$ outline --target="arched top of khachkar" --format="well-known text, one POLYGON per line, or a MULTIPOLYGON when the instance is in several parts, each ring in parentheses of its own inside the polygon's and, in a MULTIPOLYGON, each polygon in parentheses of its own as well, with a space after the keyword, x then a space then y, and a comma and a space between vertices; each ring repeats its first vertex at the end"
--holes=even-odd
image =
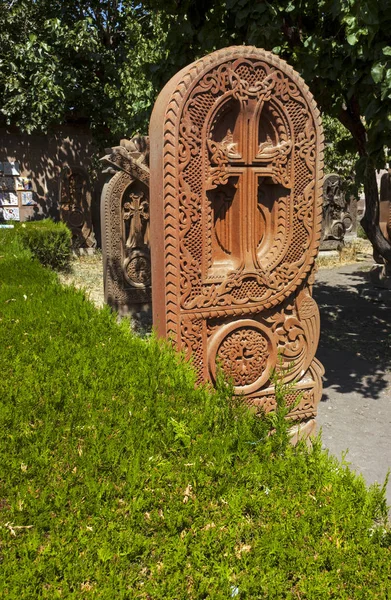
POLYGON ((322 166, 323 136, 318 109, 305 83, 292 68, 273 54, 257 48, 241 46, 219 50, 183 69, 166 85, 155 104, 150 127, 151 159, 151 209, 153 304, 154 325, 160 335, 168 336, 193 359, 200 380, 215 380, 217 365, 233 380, 236 393, 245 395, 249 402, 271 408, 275 403, 271 369, 280 370, 279 354, 287 380, 299 380, 289 399, 293 404, 301 389, 302 399, 293 412, 302 419, 312 418, 321 392, 321 366, 314 357, 319 335, 319 311, 311 295, 312 274, 320 239, 322 210, 322 166))
POLYGON ((101 202, 102 243, 104 278, 105 302, 122 315, 129 314, 133 316, 135 326, 148 327, 151 319, 151 280, 149 218, 149 137, 139 135, 129 140, 121 140, 120 145, 106 150, 107 154, 101 160, 105 167, 107 181, 103 188, 101 202))

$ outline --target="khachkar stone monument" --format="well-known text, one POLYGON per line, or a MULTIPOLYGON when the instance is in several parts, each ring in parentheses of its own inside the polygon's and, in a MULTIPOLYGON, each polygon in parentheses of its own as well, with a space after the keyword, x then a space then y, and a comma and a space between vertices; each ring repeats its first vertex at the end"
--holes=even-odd
POLYGON ((132 315, 135 326, 149 326, 151 319, 151 264, 149 242, 149 137, 138 136, 130 140, 121 140, 121 145, 107 150, 108 154, 101 159, 105 166, 108 179, 102 190, 101 209, 103 270, 105 302, 121 315, 132 315))
POLYGON ((102 160, 109 178, 102 191, 101 208, 102 240, 105 301, 121 315, 129 314, 134 318, 136 326, 147 326, 151 319, 151 270, 149 240, 149 137, 138 136, 130 140, 122 140, 120 146, 107 150, 108 154, 102 160))
POLYGON ((241 46, 218 51, 184 68, 166 85, 155 104, 150 127, 151 159, 151 235, 152 240, 153 321, 159 335, 168 337, 193 360, 200 381, 215 380, 218 364, 233 381, 236 394, 243 395, 248 403, 270 410, 275 406, 274 388, 270 376, 273 369, 284 372, 286 382, 297 380, 297 386, 288 399, 291 404, 302 394, 301 402, 292 411, 292 416, 308 422, 307 430, 311 428, 321 394, 322 367, 315 357, 319 334, 319 312, 311 292, 321 231, 323 135, 318 110, 306 85, 295 71, 273 54, 257 48, 241 46))
POLYGON ((72 244, 73 248, 96 248, 96 242, 92 226, 92 214, 91 210, 92 196, 89 176, 86 170, 77 166, 65 166, 62 170, 60 180, 60 219, 65 222, 70 229, 72 234, 72 244))
POLYGON ((320 250, 332 250, 341 248, 345 240, 354 238, 357 234, 357 201, 352 195, 348 201, 344 188, 344 183, 341 177, 336 174, 330 174, 325 176, 323 186, 323 207, 322 230, 320 250))

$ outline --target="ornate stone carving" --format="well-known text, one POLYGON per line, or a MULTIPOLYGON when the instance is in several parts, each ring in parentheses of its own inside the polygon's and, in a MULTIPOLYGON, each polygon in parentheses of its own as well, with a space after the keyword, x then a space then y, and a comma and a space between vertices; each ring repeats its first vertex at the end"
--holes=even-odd
POLYGON ((105 300, 110 306, 122 315, 130 314, 143 325, 147 325, 150 319, 151 303, 151 275, 149 221, 149 137, 138 136, 130 140, 121 140, 120 146, 107 150, 107 155, 100 160, 107 166, 108 179, 102 191, 101 210, 105 300))
POLYGON ((91 206, 92 198, 90 180, 87 171, 83 168, 76 166, 66 166, 62 169, 60 181, 60 219, 65 222, 71 230, 72 234, 72 244, 74 248, 91 248, 96 246, 96 242, 92 227, 92 219, 91 206))
POLYGON ((272 54, 259 49, 241 46, 218 51, 194 63, 176 75, 165 87, 155 104, 150 127, 151 151, 151 219, 154 325, 160 335, 168 337, 192 359, 201 381, 214 381, 218 367, 233 381, 235 392, 251 404, 270 410, 275 404, 271 370, 283 371, 286 382, 297 380, 295 391, 291 394, 292 414, 299 419, 312 419, 321 395, 322 367, 315 357, 319 334, 319 313, 311 294, 312 276, 321 233, 323 135, 318 111, 305 83, 287 64, 272 54))
POLYGON ((270 371, 275 366, 276 352, 274 341, 270 336, 267 327, 262 326, 262 324, 249 319, 240 319, 217 329, 210 338, 209 351, 209 373, 212 380, 216 379, 216 368, 218 364, 234 384, 237 393, 249 393, 260 388, 269 379, 270 371))
POLYGON ((330 174, 325 176, 323 186, 323 211, 322 226, 321 249, 331 249, 340 247, 346 238, 351 237, 355 237, 357 232, 357 200, 352 196, 347 200, 342 178, 336 174, 330 174))

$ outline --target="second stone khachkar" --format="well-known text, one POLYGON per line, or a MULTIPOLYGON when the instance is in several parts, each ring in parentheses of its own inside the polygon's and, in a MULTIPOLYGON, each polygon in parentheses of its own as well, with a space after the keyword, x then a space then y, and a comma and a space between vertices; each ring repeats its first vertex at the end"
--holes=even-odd
POLYGON ((200 381, 215 380, 219 368, 233 381, 235 392, 250 404, 269 410, 275 408, 275 391, 271 375, 273 370, 283 375, 285 382, 297 382, 287 401, 292 405, 291 416, 307 423, 306 431, 312 428, 322 388, 322 366, 315 357, 319 334, 319 312, 312 295, 315 262, 321 234, 323 137, 319 113, 307 86, 295 71, 275 55, 257 48, 241 46, 217 51, 182 70, 166 85, 155 104, 150 127, 151 155, 151 219, 153 299, 153 318, 158 334, 169 338, 192 359, 200 381))
POLYGON ((320 250, 332 250, 341 248, 345 240, 356 236, 357 230, 357 201, 353 196, 347 201, 342 178, 336 174, 330 174, 325 176, 323 186, 323 207, 322 230, 320 250))
POLYGON ((133 317, 135 326, 149 326, 151 318, 151 274, 149 240, 149 144, 148 137, 138 136, 130 140, 122 140, 120 146, 110 149, 102 160, 109 178, 102 191, 101 210, 102 237, 105 301, 122 316, 128 314, 133 317))

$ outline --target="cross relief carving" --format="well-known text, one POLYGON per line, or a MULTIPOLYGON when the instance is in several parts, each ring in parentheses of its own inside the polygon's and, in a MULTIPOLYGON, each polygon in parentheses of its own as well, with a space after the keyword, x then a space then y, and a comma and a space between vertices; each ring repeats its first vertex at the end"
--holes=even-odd
POLYGON ((209 168, 206 186, 213 212, 214 232, 215 243, 213 253, 211 275, 223 269, 231 270, 239 270, 243 273, 254 273, 260 270, 259 258, 266 246, 272 233, 273 207, 275 199, 289 193, 290 185, 290 157, 292 153, 292 142, 284 131, 271 126, 269 116, 269 108, 261 101, 251 98, 238 102, 228 100, 226 109, 220 110, 221 122, 233 124, 225 130, 221 128, 218 116, 212 127, 207 143, 209 158, 209 168))
POLYGON ((129 201, 124 203, 123 212, 124 223, 129 222, 128 233, 125 244, 126 248, 140 248, 147 244, 149 240, 146 238, 147 234, 147 227, 149 220, 149 202, 144 196, 143 191, 139 194, 129 193, 129 201))

